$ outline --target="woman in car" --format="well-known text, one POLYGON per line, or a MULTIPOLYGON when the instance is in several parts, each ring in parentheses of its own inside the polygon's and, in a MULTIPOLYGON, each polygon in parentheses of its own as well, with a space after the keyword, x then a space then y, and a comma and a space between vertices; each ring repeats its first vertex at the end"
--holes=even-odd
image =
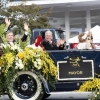
POLYGON ((42 36, 38 35, 37 38, 36 36, 32 43, 32 45, 28 45, 27 47, 30 47, 34 49, 41 49, 45 50, 42 44, 41 45, 42 41, 42 36))
POLYGON ((83 33, 79 34, 78 38, 79 40, 79 44, 77 46, 78 49, 86 49, 84 50, 92 49, 96 49, 95 45, 93 43, 93 37, 91 32, 90 31, 87 33, 83 33))

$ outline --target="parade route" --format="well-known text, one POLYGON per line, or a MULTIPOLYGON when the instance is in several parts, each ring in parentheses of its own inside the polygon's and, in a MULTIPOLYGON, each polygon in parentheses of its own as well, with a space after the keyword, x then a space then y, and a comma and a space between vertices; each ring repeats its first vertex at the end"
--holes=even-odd
MULTIPOLYGON (((87 100, 87 99, 90 94, 90 92, 86 92, 88 93, 85 92, 83 93, 79 92, 81 93, 73 92, 71 95, 71 92, 58 92, 52 93, 51 91, 51 96, 44 100, 87 100)), ((1 95, 0 100, 10 100, 8 96, 6 95, 2 96, 1 95)))

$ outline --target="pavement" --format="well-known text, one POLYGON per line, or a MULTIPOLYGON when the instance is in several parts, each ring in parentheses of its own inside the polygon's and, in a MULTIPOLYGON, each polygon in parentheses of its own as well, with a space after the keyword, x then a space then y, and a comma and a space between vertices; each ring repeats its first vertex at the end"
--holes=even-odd
MULTIPOLYGON (((78 92, 80 93, 76 92, 54 92, 56 93, 52 92, 54 93, 51 92, 51 96, 44 100, 88 100, 88 98, 91 93, 89 92, 85 93, 87 92, 78 92)), ((1 100, 10 100, 8 96, 9 95, 3 95, 5 96, 1 96, 0 99, 1 100)))

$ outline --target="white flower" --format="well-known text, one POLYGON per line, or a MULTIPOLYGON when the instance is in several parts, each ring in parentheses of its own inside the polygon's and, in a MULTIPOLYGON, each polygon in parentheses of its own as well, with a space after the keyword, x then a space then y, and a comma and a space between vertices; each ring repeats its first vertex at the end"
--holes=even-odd
POLYGON ((18 51, 22 51, 22 50, 19 46, 18 49, 17 47, 18 51))
POLYGON ((41 64, 41 59, 36 59, 37 62, 40 66, 41 64))
POLYGON ((37 62, 35 60, 34 63, 34 67, 38 68, 37 62))
POLYGON ((15 69, 18 69, 18 66, 16 64, 15 69))
POLYGON ((34 57, 39 57, 41 55, 39 54, 34 54, 34 57))
POLYGON ((22 68, 24 67, 21 59, 18 59, 18 61, 16 63, 15 69, 19 69, 18 68, 20 69, 24 69, 22 68))
POLYGON ((41 62, 38 62, 38 65, 41 65, 41 62))
POLYGON ((34 61, 34 67, 38 69, 38 70, 41 69, 41 59, 37 59, 37 61, 34 61))
POLYGON ((19 69, 22 69, 24 67, 22 63, 22 61, 23 60, 19 59, 19 63, 20 65, 19 69))
POLYGON ((15 59, 17 62, 19 58, 18 57, 17 55, 15 59))
POLYGON ((10 46, 13 46, 15 44, 13 42, 9 42, 10 46))
POLYGON ((8 44, 9 45, 11 46, 9 48, 14 51, 17 50, 17 51, 21 51, 21 48, 16 44, 10 44, 12 45, 8 44))
POLYGON ((38 68, 38 70, 41 69, 41 66, 38 66, 37 70, 38 68))
POLYGON ((6 48, 6 45, 2 43, 1 44, 1 48, 6 48))
POLYGON ((37 62, 41 62, 41 59, 36 59, 37 62))
POLYGON ((36 46, 34 45, 29 45, 26 47, 36 49, 36 46))
POLYGON ((11 48, 11 45, 9 44, 7 44, 7 47, 11 48))
POLYGON ((12 45, 11 47, 11 51, 12 49, 13 51, 17 49, 17 46, 16 45, 12 45))
POLYGON ((43 50, 42 49, 40 46, 36 47, 35 44, 31 44, 33 45, 28 45, 27 47, 39 50, 43 50))

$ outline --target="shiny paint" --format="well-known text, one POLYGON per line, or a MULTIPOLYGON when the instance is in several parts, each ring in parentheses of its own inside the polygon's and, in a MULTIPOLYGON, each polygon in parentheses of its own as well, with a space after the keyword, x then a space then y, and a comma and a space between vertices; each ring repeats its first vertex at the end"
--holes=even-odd
MULTIPOLYGON (((92 59, 94 64, 94 77, 98 77, 98 76, 100 73, 100 50, 81 50, 69 49, 67 50, 57 50, 59 51, 55 50, 57 51, 51 50, 53 51, 46 51, 48 52, 50 56, 53 60, 55 63, 56 65, 57 63, 57 61, 63 61, 67 60, 68 57, 75 56, 73 55, 81 57, 83 59, 87 60, 92 59), (66 59, 64 59, 65 57, 66 59)), ((62 91, 71 91, 78 90, 81 84, 85 81, 87 80, 63 80, 61 81, 57 81, 55 85, 56 85, 56 89, 54 90, 51 89, 51 91, 61 92, 62 91)))

